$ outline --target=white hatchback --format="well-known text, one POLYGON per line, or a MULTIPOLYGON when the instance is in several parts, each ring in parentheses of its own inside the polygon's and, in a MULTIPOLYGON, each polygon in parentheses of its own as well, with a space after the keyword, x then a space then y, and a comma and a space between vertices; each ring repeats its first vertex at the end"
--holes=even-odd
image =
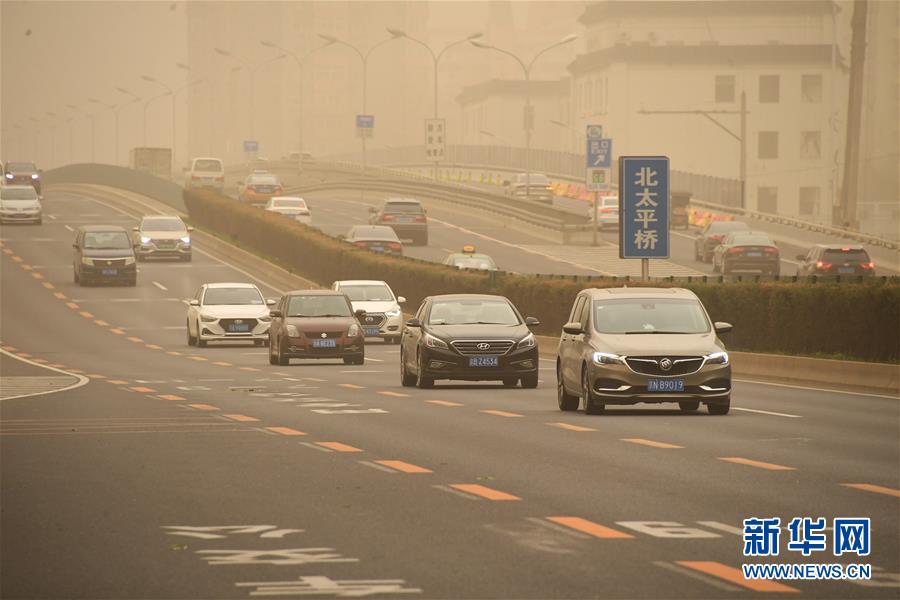
MULTIPOLYGON (((618 196, 602 196, 597 198, 596 208, 597 212, 597 222, 601 228, 617 228, 619 223, 619 200, 618 196)), ((590 219, 590 207, 588 211, 590 219)))
POLYGON ((359 319, 364 329, 364 334, 366 338, 376 337, 381 338, 387 343, 399 343, 403 328, 403 317, 400 305, 407 300, 402 296, 396 296, 386 282, 377 280, 345 280, 333 282, 332 289, 340 292, 349 298, 354 311, 364 310, 367 314, 359 319))
POLYGON ((185 172, 184 181, 184 189, 207 188, 212 188, 222 192, 225 184, 225 174, 222 160, 217 158, 194 158, 190 168, 185 172))
POLYGON ((305 200, 301 197, 281 196, 275 196, 270 199, 265 207, 266 211, 277 213, 291 218, 305 224, 311 224, 311 216, 309 208, 305 200))
POLYGON ((188 344, 203 347, 210 341, 251 341, 258 346, 266 344, 271 318, 269 314, 270 306, 274 306, 275 300, 266 300, 256 285, 245 283, 210 283, 202 285, 194 297, 186 300, 188 307, 186 322, 188 344))

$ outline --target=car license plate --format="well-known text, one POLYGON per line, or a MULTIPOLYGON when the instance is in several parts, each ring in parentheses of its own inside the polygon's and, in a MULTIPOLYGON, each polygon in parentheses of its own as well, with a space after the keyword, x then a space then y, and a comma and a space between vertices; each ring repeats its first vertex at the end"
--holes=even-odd
POLYGON ((469 367, 497 367, 499 363, 498 362, 498 357, 492 356, 478 356, 474 357, 469 357, 469 367))
POLYGON ((231 324, 229 327, 229 331, 234 333, 243 332, 249 332, 249 324, 231 324))
POLYGON ((854 269, 851 267, 847 267, 849 268, 840 268, 839 267, 838 272, 842 274, 850 274, 854 273, 854 269))
POLYGON ((107 276, 114 276, 118 274, 118 270, 113 268, 114 269, 102 269, 101 274, 107 276))
POLYGON ((649 379, 647 383, 647 388, 648 392, 684 392, 684 379, 649 379))
POLYGON ((762 255, 762 253, 758 252, 748 252, 747 255, 749 257, 754 257, 754 258, 763 256, 762 255))
POLYGON ((365 336, 370 337, 374 336, 378 336, 381 330, 377 327, 365 327, 365 336))
POLYGON ((312 342, 312 348, 332 348, 336 347, 336 339, 313 339, 312 342))
POLYGON ((399 217, 397 220, 398 222, 403 223, 408 223, 412 222, 412 218, 410 217, 399 217))
POLYGON ((375 252, 382 252, 384 251, 384 247, 382 246, 369 246, 369 249, 375 252))

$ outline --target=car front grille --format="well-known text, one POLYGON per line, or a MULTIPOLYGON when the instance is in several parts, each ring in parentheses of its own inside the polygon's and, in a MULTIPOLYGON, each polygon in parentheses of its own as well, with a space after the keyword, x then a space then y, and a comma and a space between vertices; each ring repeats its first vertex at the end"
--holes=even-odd
POLYGON ((176 249, 177 240, 153 240, 153 244, 160 250, 172 250, 176 249))
POLYGON ((126 259, 93 259, 94 266, 103 267, 124 267, 126 263, 126 259))
POLYGON ((325 332, 318 331, 314 332, 302 332, 305 337, 311 339, 329 339, 327 338, 335 339, 340 338, 344 336, 344 331, 333 331, 325 332))
POLYGON ((224 318, 219 320, 219 325, 224 329, 226 333, 251 333, 257 325, 257 319, 253 318, 243 318, 239 319, 235 318, 224 318))
POLYGON ((660 376, 676 376, 685 375, 696 372, 700 368, 703 363, 703 357, 695 356, 651 356, 647 357, 630 357, 626 358, 626 363, 634 372, 647 375, 660 376), (671 367, 667 370, 662 368, 661 363, 666 360, 671 361, 671 367))
POLYGON ((365 317, 361 321, 364 327, 379 327, 385 322, 386 318, 383 313, 367 313, 365 317))
POLYGON ((503 355, 510 351, 514 344, 512 340, 467 340, 463 341, 452 341, 451 346, 459 353, 466 356, 493 355, 503 355))

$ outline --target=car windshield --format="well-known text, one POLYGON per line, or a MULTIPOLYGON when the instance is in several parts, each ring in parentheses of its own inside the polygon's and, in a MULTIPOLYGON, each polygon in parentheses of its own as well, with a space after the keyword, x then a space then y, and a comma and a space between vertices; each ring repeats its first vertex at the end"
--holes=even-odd
POLYGON ((180 219, 143 219, 140 230, 145 231, 157 231, 174 232, 185 231, 186 227, 180 219))
POLYGON ((203 300, 203 305, 263 305, 264 301, 261 294, 258 289, 254 288, 240 287, 227 288, 223 287, 211 287, 206 290, 203 300))
POLYGON ((222 172, 222 163, 218 160, 204 159, 196 160, 194 164, 194 171, 203 171, 222 172))
POLYGON ((516 325, 521 323, 518 315, 509 302, 504 300, 459 299, 461 300, 439 300, 434 302, 431 308, 428 321, 429 325, 453 325, 476 324, 511 325, 516 325))
POLYGON ((708 229, 708 233, 714 233, 716 234, 750 229, 746 223, 737 221, 718 221, 710 224, 708 229))
POLYGON ((0 188, 0 200, 37 200, 38 197, 36 191, 31 186, 26 188, 0 188))
POLYGON ((710 324, 699 301, 691 299, 657 299, 637 298, 632 299, 598 300, 593 302, 594 318, 594 327, 597 332, 607 334, 695 334, 710 332, 710 324))
POLYGON ((84 239, 84 249, 129 249, 132 245, 130 238, 125 232, 111 231, 113 232, 86 232, 84 239))
POLYGON ((356 240, 378 240, 398 242, 399 239, 393 229, 386 227, 359 227, 353 229, 348 236, 349 239, 356 240))
POLYGON ((6 167, 7 172, 21 172, 38 171, 34 163, 23 163, 8 163, 6 167))
POLYGON ((380 301, 385 302, 390 301, 394 301, 393 295, 387 285, 383 284, 366 284, 364 285, 342 285, 339 290, 351 299, 352 302, 370 301, 380 301))
POLYGON ((252 175, 248 180, 248 184, 253 185, 279 185, 279 181, 277 177, 272 175, 252 175))
POLYGON ((749 235, 745 234, 733 235, 731 244, 736 245, 757 245, 774 246, 774 244, 767 234, 753 234, 749 235))
POLYGON ((840 263, 845 262, 863 262, 867 263, 871 261, 868 254, 864 249, 850 249, 846 250, 834 249, 827 249, 823 254, 822 260, 826 262, 840 263))
POLYGON ((294 200, 273 200, 272 204, 274 208, 290 208, 303 209, 307 208, 305 201, 301 199, 296 199, 294 200))
POLYGON ((351 308, 343 295, 297 295, 289 297, 287 317, 348 317, 352 315, 351 308))
POLYGON ((390 203, 386 203, 384 207, 384 212, 394 214, 421 214, 423 210, 422 206, 418 203, 406 202, 408 203, 392 202, 390 203))

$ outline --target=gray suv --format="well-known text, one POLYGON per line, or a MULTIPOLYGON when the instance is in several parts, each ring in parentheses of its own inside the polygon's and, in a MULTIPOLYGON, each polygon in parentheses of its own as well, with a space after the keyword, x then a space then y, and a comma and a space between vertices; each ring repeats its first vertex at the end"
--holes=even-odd
POLYGON ((723 415, 729 413, 731 388, 731 368, 728 355, 717 334, 731 331, 732 325, 721 322, 712 323, 700 300, 689 290, 674 288, 609 288, 583 290, 578 294, 560 339, 557 363, 558 406, 563 411, 577 411, 582 398, 585 414, 600 414, 607 405, 633 405, 639 403, 677 402, 683 412, 696 411, 702 401, 712 415, 723 415))

